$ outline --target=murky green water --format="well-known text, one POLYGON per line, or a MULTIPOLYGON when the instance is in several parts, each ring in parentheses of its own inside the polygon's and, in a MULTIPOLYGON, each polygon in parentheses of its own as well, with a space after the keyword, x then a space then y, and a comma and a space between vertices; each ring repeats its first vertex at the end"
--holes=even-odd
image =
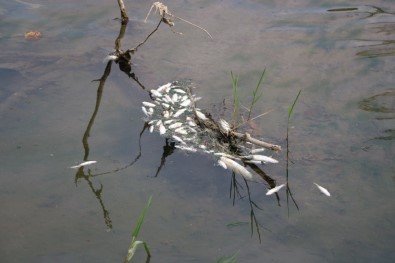
MULTIPOLYGON (((197 105, 229 120, 231 116, 232 89, 230 71, 240 75, 242 102, 246 105, 263 69, 267 70, 263 97, 253 113, 271 112, 255 121, 256 132, 266 140, 285 146, 287 108, 301 88, 302 92, 291 121, 289 183, 299 211, 283 190, 279 192, 280 202, 273 196, 267 197, 265 184, 250 183, 251 199, 264 210, 254 210, 260 224, 261 244, 255 228, 252 238, 249 225, 250 209, 245 187, 239 190, 244 198, 228 198, 232 174, 215 165, 212 157, 176 151, 168 157, 158 176, 154 177, 160 164, 165 140, 155 133, 142 132, 144 125, 140 101, 149 100, 148 93, 135 81, 124 74, 114 64, 103 88, 99 106, 95 112, 99 82, 91 82, 101 77, 106 67, 102 60, 112 49, 120 28, 116 1, 72 1, 61 3, 50 1, 0 1, 0 81, 0 164, 1 170, 0 196, 2 203, 0 211, 0 256, 2 262, 122 262, 136 221, 149 196, 153 194, 153 201, 139 237, 148 242, 153 256, 150 262, 215 262, 216 258, 238 252, 238 262, 394 262, 395 192, 394 140, 395 96, 395 6, 392 1, 372 1, 370 6, 350 5, 349 1, 166 1, 171 12, 206 28, 213 37, 213 41, 202 31, 177 21, 174 30, 184 33, 179 36, 163 25, 133 57, 133 71, 141 85, 150 89, 176 79, 192 79, 197 86, 196 93, 204 98, 197 105), (36 41, 25 41, 24 33, 30 30, 43 32, 43 37, 36 41), (79 171, 67 168, 86 159, 98 162, 79 171), (319 193, 313 182, 324 185, 333 195, 329 198, 319 193)), ((137 46, 156 25, 158 17, 151 16, 147 24, 143 23, 151 3, 144 1, 126 2, 131 20, 122 43, 124 49, 137 46)), ((279 183, 285 182, 286 170, 285 151, 274 155, 281 164, 264 166, 263 170, 279 183)), ((144 252, 139 250, 133 262, 145 262, 144 252)))

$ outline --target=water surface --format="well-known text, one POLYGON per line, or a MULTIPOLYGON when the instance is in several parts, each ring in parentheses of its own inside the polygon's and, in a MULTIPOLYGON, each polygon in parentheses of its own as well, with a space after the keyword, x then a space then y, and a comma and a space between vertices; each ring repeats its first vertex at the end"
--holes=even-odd
MULTIPOLYGON (((172 13, 206 28, 214 36, 212 40, 203 32, 177 20, 174 30, 184 34, 175 34, 164 24, 134 56, 132 69, 139 83, 123 73, 113 64, 97 106, 98 79, 103 75, 106 65, 102 60, 113 48, 120 29, 116 1, 87 1, 55 3, 51 1, 3 1, 0 5, 1 22, 0 90, 0 161, 1 173, 0 194, 2 202, 0 229, 0 255, 3 262, 123 262, 135 223, 149 196, 153 194, 153 202, 139 236, 149 244, 153 256, 150 262, 215 262, 216 258, 238 252, 238 262, 365 262, 393 262, 395 190, 394 159, 395 77, 395 5, 390 1, 373 1, 365 6, 350 5, 349 1, 176 1, 165 2, 172 13), (271 111, 254 122, 255 136, 285 146, 287 109, 301 88, 302 92, 291 120, 289 183, 299 211, 283 190, 279 192, 279 200, 265 195, 267 187, 264 183, 250 183, 251 198, 264 210, 254 210, 260 224, 261 244, 255 228, 252 237, 250 230, 250 205, 247 198, 228 198, 232 174, 216 165, 210 156, 174 151, 156 177, 166 140, 155 133, 143 132, 144 124, 140 101, 149 100, 147 90, 176 79, 191 79, 196 85, 196 93, 203 98, 198 106, 212 112, 214 117, 232 118, 232 89, 230 70, 239 75, 242 103, 247 106, 254 88, 264 67, 266 72, 262 98, 256 106, 254 115, 271 111), (24 40, 24 33, 30 30, 41 31, 44 37, 35 41, 24 40), (96 160, 97 164, 78 170, 67 168, 85 160, 96 160), (333 195, 329 198, 321 194, 312 182, 325 186, 333 195)), ((123 49, 132 48, 142 41, 158 22, 154 15, 143 23, 151 3, 144 1, 126 2, 131 20, 122 41, 123 49)), ((286 160, 284 151, 273 155, 281 163, 260 167, 279 184, 286 181, 286 160)), ((137 252, 135 262, 145 261, 145 256, 143 250, 137 252)), ((247 195, 245 185, 240 193, 247 195)))

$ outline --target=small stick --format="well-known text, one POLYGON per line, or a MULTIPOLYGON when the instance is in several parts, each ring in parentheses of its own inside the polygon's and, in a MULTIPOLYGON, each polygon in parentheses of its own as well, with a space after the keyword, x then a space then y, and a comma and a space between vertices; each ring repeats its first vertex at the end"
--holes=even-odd
POLYGON ((232 135, 239 138, 244 139, 244 140, 256 145, 273 150, 274 151, 281 151, 281 146, 272 144, 265 142, 259 140, 254 138, 248 133, 243 134, 241 133, 236 132, 232 132, 232 135))
POLYGON ((209 32, 205 29, 204 28, 197 25, 187 20, 181 18, 172 14, 170 14, 171 16, 189 24, 202 30, 212 39, 213 39, 213 38, 209 32))

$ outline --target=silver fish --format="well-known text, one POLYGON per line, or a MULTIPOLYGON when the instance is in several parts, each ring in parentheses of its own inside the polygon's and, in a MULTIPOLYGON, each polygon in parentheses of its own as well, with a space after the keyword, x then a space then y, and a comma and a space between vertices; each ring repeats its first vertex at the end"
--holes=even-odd
POLYGON ((147 110, 144 106, 142 106, 142 110, 144 114, 148 117, 150 116, 147 110))
POLYGON ((202 120, 206 120, 207 118, 204 114, 199 111, 195 110, 197 111, 195 111, 198 118, 202 120))
POLYGON ((157 97, 162 97, 162 93, 156 90, 153 89, 151 90, 150 91, 152 95, 152 96, 157 97))
POLYGON ((151 107, 156 107, 156 104, 148 102, 143 101, 142 103, 144 106, 151 107))
POLYGON ((170 87, 171 85, 171 83, 167 83, 167 84, 161 86, 156 90, 160 92, 161 92, 166 89, 170 87))
POLYGON ((183 107, 186 107, 190 105, 191 104, 191 100, 188 99, 179 104, 183 107))
POLYGON ((179 110, 172 116, 176 118, 178 117, 186 111, 186 109, 184 108, 179 110))
POLYGON ((90 165, 95 163, 98 161, 87 161, 83 162, 75 166, 73 166, 69 167, 74 169, 77 168, 81 168, 79 167, 90 165))
POLYGON ((186 130, 182 127, 178 128, 175 130, 175 132, 183 135, 187 135, 188 134, 186 130))
POLYGON ((159 131, 161 135, 165 134, 166 132, 166 130, 165 126, 161 123, 159 126, 159 131))
POLYGON ((186 144, 181 138, 175 135, 173 135, 172 138, 177 141, 183 144, 186 144))
POLYGON ((185 94, 186 92, 184 90, 178 89, 173 89, 173 91, 181 94, 185 94))
POLYGON ((175 129, 178 128, 182 126, 182 123, 181 122, 177 122, 173 124, 172 124, 167 128, 171 129, 175 129))
POLYGON ((225 165, 228 168, 241 175, 245 178, 251 180, 253 179, 253 175, 244 167, 235 161, 226 157, 222 156, 221 155, 220 159, 225 165))
POLYGON ((173 98, 171 98, 174 103, 178 102, 178 94, 176 93, 174 93, 172 97, 173 98))
POLYGON ((314 183, 322 193, 329 197, 330 196, 331 196, 330 192, 325 188, 321 186, 316 183, 314 183))
POLYGON ((271 195, 277 192, 287 184, 282 184, 280 185, 275 187, 267 191, 266 195, 271 195))

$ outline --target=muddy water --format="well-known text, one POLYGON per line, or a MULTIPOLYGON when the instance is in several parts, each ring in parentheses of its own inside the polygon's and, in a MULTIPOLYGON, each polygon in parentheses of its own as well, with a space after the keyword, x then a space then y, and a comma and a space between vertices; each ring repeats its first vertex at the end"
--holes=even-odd
MULTIPOLYGON (((203 31, 177 21, 173 32, 163 25, 133 57, 133 70, 140 84, 122 72, 113 64, 98 101, 97 96, 99 82, 91 82, 102 76, 106 66, 101 60, 113 49, 121 25, 112 19, 118 15, 116 1, 93 1, 57 3, 50 1, 4 1, 0 5, 0 41, 2 48, 0 55, 0 117, 1 216, 0 255, 3 262, 121 262, 125 255, 135 223, 148 197, 153 194, 153 201, 139 237, 149 243, 153 257, 151 262, 215 262, 216 258, 238 252, 238 262, 318 262, 394 262, 395 256, 393 249, 395 217, 394 137, 395 99, 394 93, 395 53, 395 5, 390 1, 374 1, 374 6, 351 5, 346 1, 252 1, 171 1, 166 3, 172 13, 206 28, 213 37, 212 41, 203 31), (230 71, 239 75, 241 102, 246 105, 264 67, 266 72, 262 98, 254 108, 254 116, 270 110, 268 115, 256 119, 253 126, 264 139, 285 146, 287 108, 301 88, 302 92, 291 120, 290 143, 289 186, 299 210, 283 190, 279 192, 279 199, 265 196, 266 184, 250 183, 251 199, 264 210, 253 210, 260 225, 261 244, 255 227, 252 237, 249 223, 251 210, 245 186, 239 190, 244 198, 228 198, 232 174, 215 165, 212 157, 176 151, 168 157, 158 176, 154 177, 160 165, 166 139, 144 130, 140 102, 149 99, 146 90, 175 79, 192 79, 197 86, 196 93, 203 97, 198 106, 226 119, 231 120, 232 89, 230 71), (30 30, 41 31, 44 37, 35 41, 24 40, 24 33, 30 30), (78 170, 67 168, 85 160, 96 160, 97 164, 78 170), (333 194, 329 198, 319 193, 313 181, 325 187, 333 194)), ((145 0, 127 3, 131 20, 122 43, 124 49, 136 46, 155 26, 158 20, 153 15, 143 24, 149 5, 145 0)), ((280 184, 286 181, 285 152, 273 155, 281 163, 260 167, 280 184)), ((136 256, 135 262, 146 260, 142 249, 136 256)))

